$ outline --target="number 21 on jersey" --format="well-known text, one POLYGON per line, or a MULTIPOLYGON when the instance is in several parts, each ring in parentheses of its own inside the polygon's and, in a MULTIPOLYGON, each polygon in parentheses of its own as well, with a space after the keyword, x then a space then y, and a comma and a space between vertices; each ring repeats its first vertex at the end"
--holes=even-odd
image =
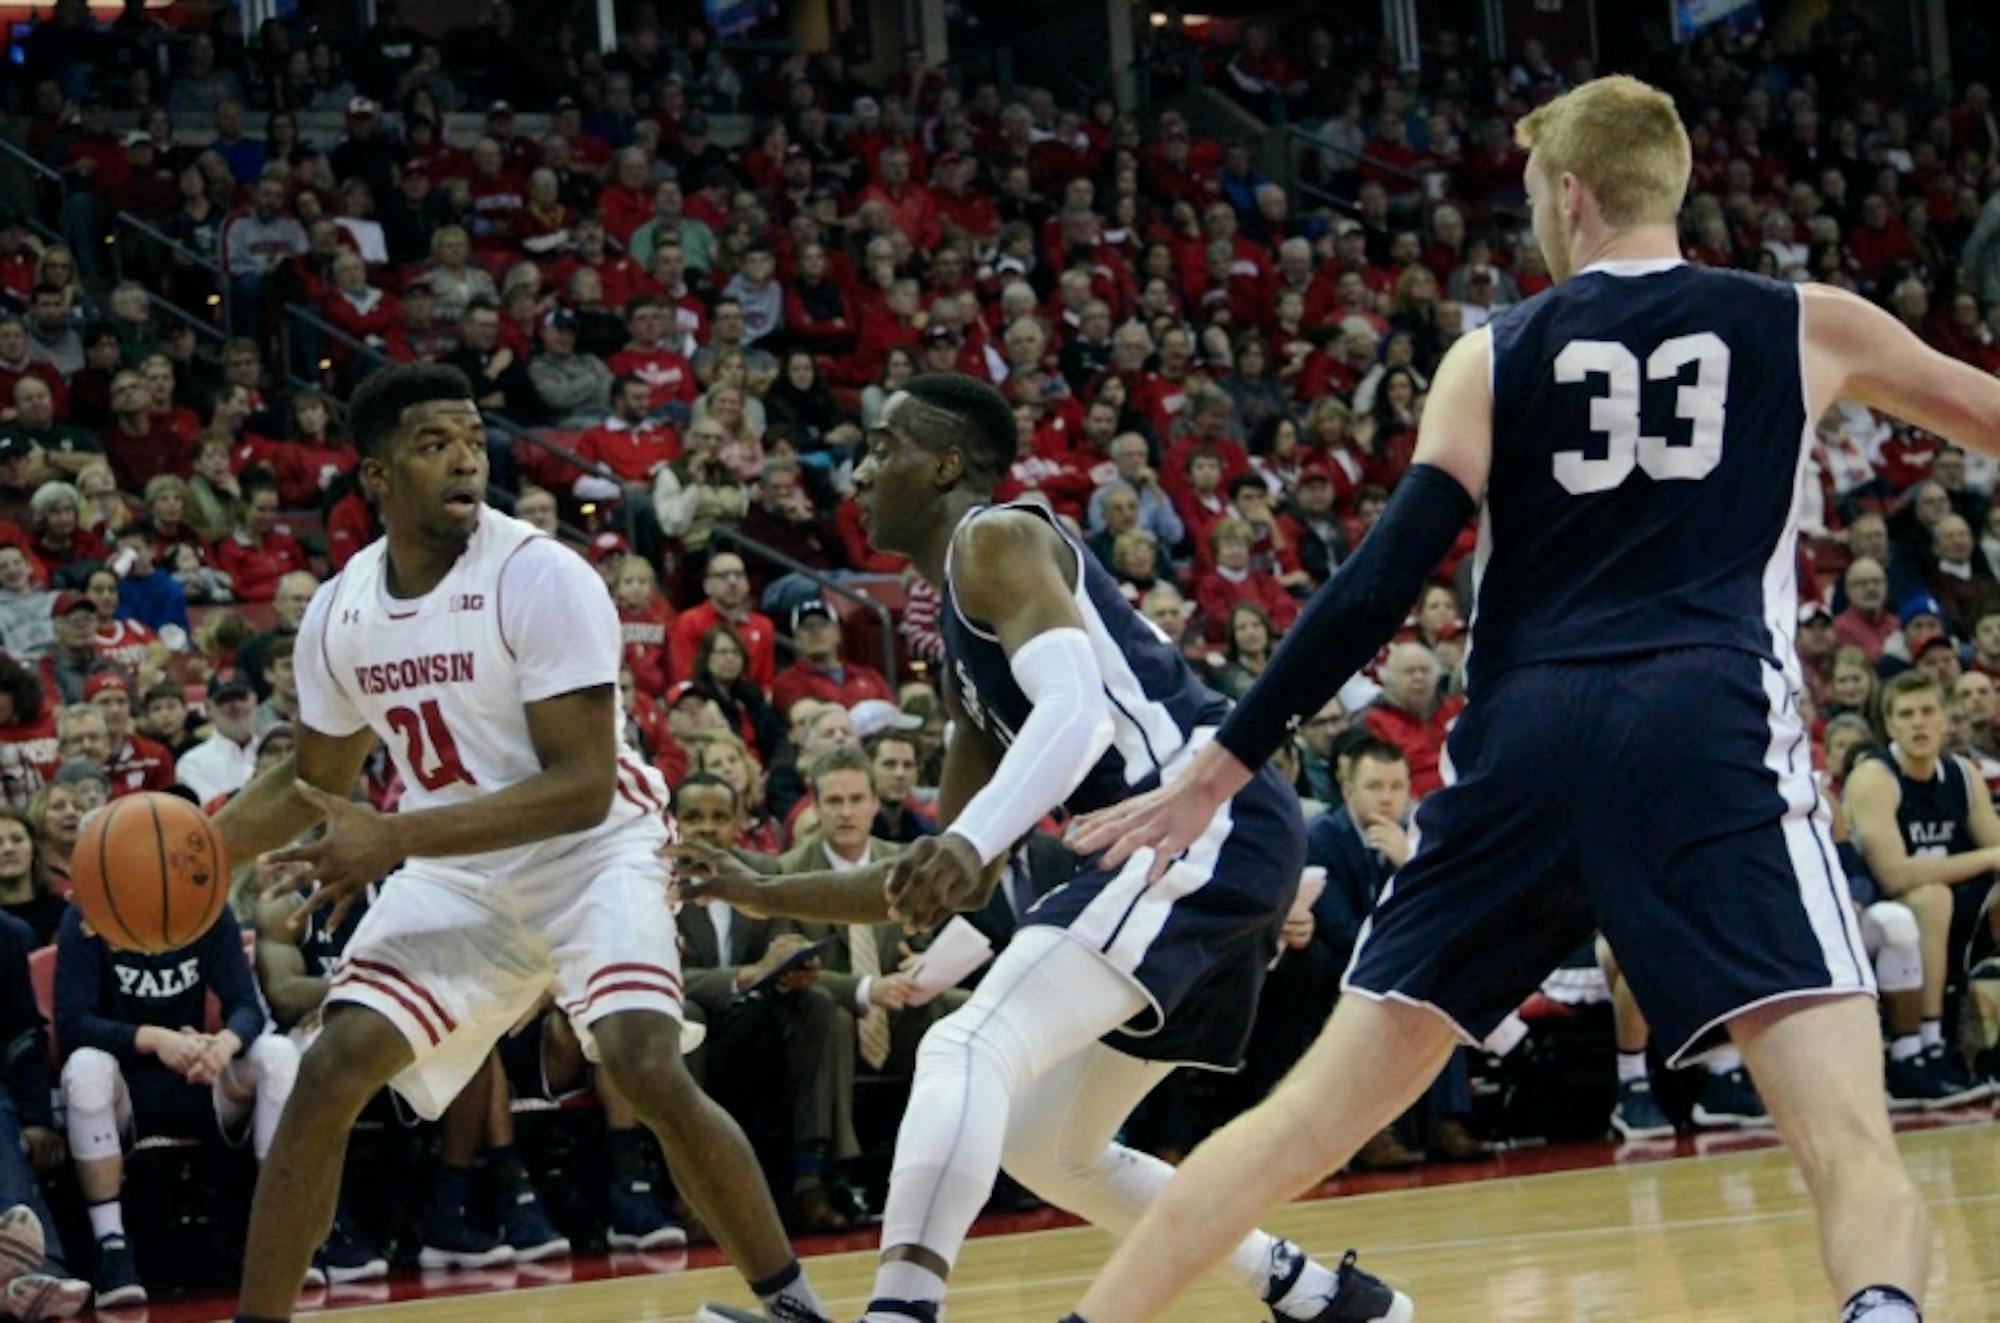
POLYGON ((1667 437, 1644 434, 1641 413, 1641 361, 1629 347, 1617 341, 1574 340, 1554 358, 1554 376, 1558 383, 1591 385, 1600 378, 1606 385, 1590 402, 1590 427, 1603 441, 1604 455, 1591 456, 1579 448, 1555 452, 1554 477, 1572 495, 1610 491, 1623 483, 1637 467, 1655 481, 1703 479, 1721 462, 1731 354, 1728 345, 1712 331, 1670 338, 1653 350, 1642 365, 1645 381, 1675 381, 1690 362, 1699 366, 1694 380, 1677 386, 1675 416, 1692 424, 1688 443, 1671 445, 1667 437))
POLYGON ((422 701, 418 710, 402 707, 390 708, 385 715, 386 722, 405 743, 406 760, 412 774, 426 791, 438 791, 455 782, 476 784, 475 778, 464 766, 437 699, 422 701))

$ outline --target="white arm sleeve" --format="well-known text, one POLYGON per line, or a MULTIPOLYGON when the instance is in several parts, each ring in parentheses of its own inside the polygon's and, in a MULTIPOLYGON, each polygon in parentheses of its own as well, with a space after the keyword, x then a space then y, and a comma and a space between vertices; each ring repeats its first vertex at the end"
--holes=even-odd
POLYGON ((1002 856, 1075 789, 1112 744, 1113 728, 1103 681, 1087 633, 1068 626, 1038 634, 1012 656, 1009 668, 1033 708, 990 781, 964 808, 949 829, 972 844, 987 865, 1002 856))

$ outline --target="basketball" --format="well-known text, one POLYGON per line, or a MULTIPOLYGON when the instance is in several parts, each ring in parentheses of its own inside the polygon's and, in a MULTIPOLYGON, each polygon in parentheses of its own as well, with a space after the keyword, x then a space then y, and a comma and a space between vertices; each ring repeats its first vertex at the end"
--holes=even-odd
POLYGON ((147 792, 111 800, 81 827, 72 858, 72 898, 93 930, 114 948, 157 955, 192 944, 216 922, 227 898, 229 870, 222 843, 209 818, 189 801, 167 793, 147 792))

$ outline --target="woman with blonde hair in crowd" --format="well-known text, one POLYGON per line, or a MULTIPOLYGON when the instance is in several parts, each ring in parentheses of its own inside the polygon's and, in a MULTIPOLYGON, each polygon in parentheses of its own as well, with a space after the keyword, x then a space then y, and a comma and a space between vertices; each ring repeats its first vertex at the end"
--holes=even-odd
POLYGON ((71 785, 51 782, 37 791, 28 802, 23 816, 32 831, 47 889, 59 895, 68 895, 72 856, 81 824, 83 809, 71 785))
POLYGON ((747 394, 742 387, 718 383, 697 401, 691 419, 691 426, 705 422, 713 423, 723 429, 724 437, 718 453, 723 464, 743 482, 756 482, 762 474, 766 458, 760 432, 750 425, 747 415, 747 394))
POLYGON ((74 483, 79 499, 79 526, 109 540, 134 517, 134 512, 129 500, 118 488, 116 477, 107 461, 92 460, 80 469, 74 483))
POLYGON ((26 923, 34 932, 37 946, 50 944, 69 904, 65 897, 51 891, 33 826, 22 811, 0 806, 0 910, 26 923))

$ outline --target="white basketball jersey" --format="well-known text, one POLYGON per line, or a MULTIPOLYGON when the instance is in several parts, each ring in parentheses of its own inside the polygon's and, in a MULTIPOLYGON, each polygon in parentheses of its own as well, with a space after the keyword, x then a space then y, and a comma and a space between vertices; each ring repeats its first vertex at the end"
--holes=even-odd
MULTIPOLYGON (((522 522, 486 506, 464 553, 443 579, 421 599, 396 599, 388 591, 387 539, 381 537, 351 558, 344 571, 317 591, 302 622, 295 658, 302 721, 315 731, 341 737, 369 727, 383 740, 405 783, 401 812, 461 803, 502 789, 542 771, 529 734, 525 705, 579 689, 618 683, 622 635, 615 607, 599 576, 583 558, 522 522)), ((669 801, 664 778, 625 745, 620 721, 616 726, 618 780, 609 815, 596 829, 519 847, 451 858, 451 865, 492 875, 539 864, 643 816, 662 816, 669 801)))

